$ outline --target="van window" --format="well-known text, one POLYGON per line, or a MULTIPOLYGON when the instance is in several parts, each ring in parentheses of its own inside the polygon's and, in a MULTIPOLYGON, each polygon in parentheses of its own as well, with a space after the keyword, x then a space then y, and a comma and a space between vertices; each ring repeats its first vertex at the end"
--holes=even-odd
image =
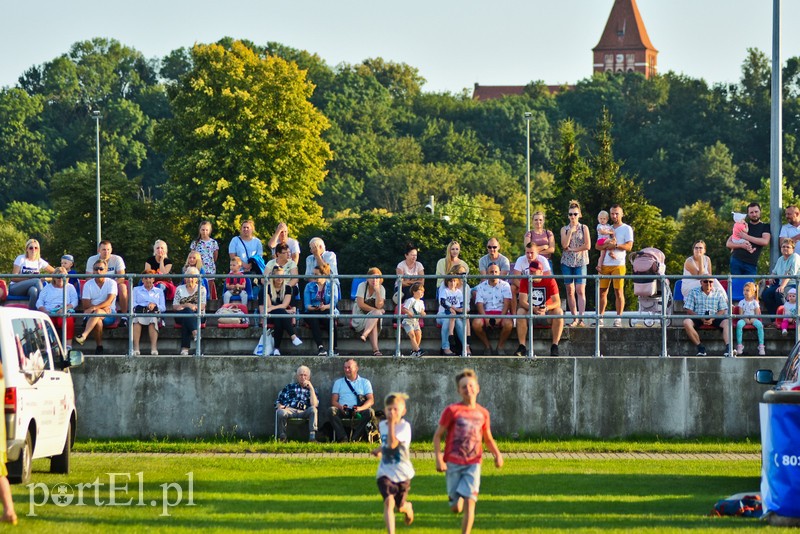
POLYGON ((50 365, 46 343, 41 323, 31 318, 12 319, 12 330, 15 337, 19 361, 19 369, 24 375, 31 385, 40 379, 44 371, 50 365))
POLYGON ((60 339, 52 324, 45 321, 44 324, 51 349, 54 369, 59 370, 65 368, 62 364, 65 358, 59 339, 60 339))

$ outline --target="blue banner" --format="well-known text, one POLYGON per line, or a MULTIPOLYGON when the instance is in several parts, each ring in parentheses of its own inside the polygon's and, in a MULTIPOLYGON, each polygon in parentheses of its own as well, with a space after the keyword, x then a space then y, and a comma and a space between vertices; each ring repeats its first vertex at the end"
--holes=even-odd
POLYGON ((771 512, 788 517, 800 517, 800 404, 774 404, 760 403, 760 415, 762 450, 762 470, 761 489, 764 513, 771 512))

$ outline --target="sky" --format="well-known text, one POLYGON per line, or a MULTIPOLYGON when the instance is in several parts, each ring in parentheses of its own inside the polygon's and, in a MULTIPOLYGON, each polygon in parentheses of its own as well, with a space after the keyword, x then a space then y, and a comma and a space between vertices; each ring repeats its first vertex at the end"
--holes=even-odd
MULTIPOLYGON (((73 43, 95 37, 113 38, 149 57, 162 57, 177 48, 214 42, 223 37, 246 38, 260 45, 272 40, 317 54, 332 66, 378 57, 415 66, 426 81, 423 91, 459 93, 479 85, 520 85, 540 80, 548 84, 574 83, 592 75, 592 48, 597 45, 614 0, 495 0, 491 2, 471 0, 406 0, 400 3, 377 0, 231 0, 224 2, 205 0, 139 0, 133 3, 116 0, 26 0, 4 2, 0 23, 0 87, 13 86, 24 71, 67 52, 73 43)), ((652 43, 658 50, 659 72, 673 71, 714 83, 736 83, 748 48, 758 48, 771 57, 773 0, 638 0, 638 5, 652 43)), ((800 55, 800 32, 790 30, 800 18, 800 1, 782 1, 782 59, 800 55)))

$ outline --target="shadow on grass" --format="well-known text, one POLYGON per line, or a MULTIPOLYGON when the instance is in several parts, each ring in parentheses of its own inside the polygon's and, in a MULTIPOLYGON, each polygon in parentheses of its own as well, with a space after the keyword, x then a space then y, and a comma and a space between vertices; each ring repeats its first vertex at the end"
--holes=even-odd
MULTIPOLYGON (((508 474, 486 469, 483 476, 476 526, 483 531, 520 531, 563 529, 624 530, 643 528, 702 529, 717 527, 728 529, 753 528, 761 525, 756 521, 707 517, 716 500, 733 493, 758 489, 758 479, 753 477, 688 474, 608 474, 604 473, 564 474, 508 474)), ((102 507, 91 504, 93 497, 87 497, 88 507, 60 507, 50 504, 38 509, 39 517, 24 519, 35 530, 66 531, 84 525, 94 530, 159 529, 202 529, 304 532, 324 530, 362 532, 379 532, 383 529, 381 500, 374 479, 357 470, 350 475, 310 477, 297 465, 286 465, 292 476, 275 480, 266 469, 262 476, 237 480, 214 480, 225 473, 223 466, 213 477, 196 476, 194 487, 195 507, 179 506, 170 509, 170 517, 161 517, 160 501, 157 507, 102 507)), ((422 474, 414 478, 410 493, 417 515, 415 532, 457 530, 460 520, 449 511, 446 501, 444 475, 422 474)), ((162 483, 144 482, 144 502, 162 496, 162 483)), ((27 510, 18 510, 22 499, 17 498, 18 511, 23 517, 27 510)), ((107 487, 101 498, 107 497, 107 487)))

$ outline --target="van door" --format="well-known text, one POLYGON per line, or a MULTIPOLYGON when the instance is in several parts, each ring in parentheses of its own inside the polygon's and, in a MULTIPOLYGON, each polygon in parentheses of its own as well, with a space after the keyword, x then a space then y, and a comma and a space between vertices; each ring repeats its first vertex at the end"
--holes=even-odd
POLYGON ((55 399, 52 395, 49 374, 52 368, 52 359, 49 352, 43 322, 33 318, 16 318, 11 320, 18 354, 20 360, 19 371, 23 376, 17 391, 18 412, 17 417, 17 436, 24 436, 34 420, 37 431, 35 438, 34 458, 52 455, 56 436, 53 428, 55 420, 55 399))
POLYGON ((64 364, 67 356, 61 344, 59 335, 50 321, 43 320, 50 356, 50 369, 46 371, 45 379, 48 383, 47 387, 51 389, 50 393, 54 398, 56 403, 54 407, 55 413, 54 436, 55 442, 59 447, 55 454, 60 453, 65 442, 67 430, 74 401, 74 390, 72 384, 72 377, 64 364))

